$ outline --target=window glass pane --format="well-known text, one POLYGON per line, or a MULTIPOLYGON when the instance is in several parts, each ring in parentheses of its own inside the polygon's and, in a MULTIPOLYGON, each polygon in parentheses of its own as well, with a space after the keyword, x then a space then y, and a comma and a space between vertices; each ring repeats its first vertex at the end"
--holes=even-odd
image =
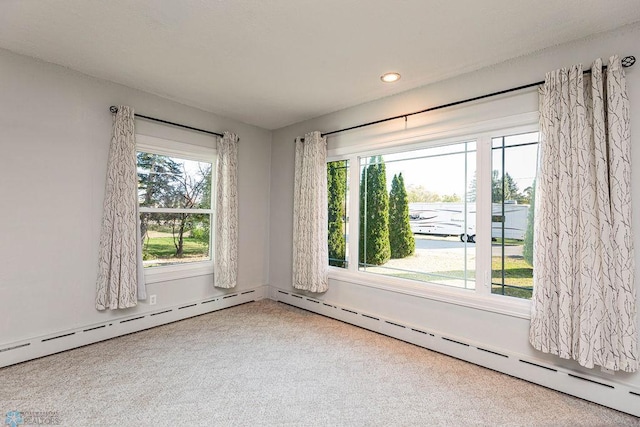
POLYGON ((211 209, 211 163, 188 160, 150 153, 137 152, 137 166, 139 183, 138 192, 140 206, 145 207, 168 208, 194 208, 211 209))
POLYGON ((143 257, 144 268, 205 261, 210 260, 210 227, 211 219, 209 214, 165 213, 147 213, 140 213, 143 257))
POLYGON ((328 245, 329 265, 338 267, 347 268, 348 258, 348 250, 347 246, 348 236, 348 219, 347 215, 348 209, 348 169, 349 165, 347 160, 327 162, 328 204, 328 245))
POLYGON ((534 192, 538 154, 538 132, 493 138, 492 145, 492 293, 530 299, 532 295, 533 283, 533 216, 534 192))
POLYGON ((537 144, 538 140, 538 132, 531 132, 529 133, 521 134, 505 136, 492 139, 492 147, 497 148, 517 146, 520 145, 537 144))
POLYGON ((475 141, 360 159, 360 211, 359 270, 374 273, 471 289, 475 287, 475 184, 476 146, 475 141))

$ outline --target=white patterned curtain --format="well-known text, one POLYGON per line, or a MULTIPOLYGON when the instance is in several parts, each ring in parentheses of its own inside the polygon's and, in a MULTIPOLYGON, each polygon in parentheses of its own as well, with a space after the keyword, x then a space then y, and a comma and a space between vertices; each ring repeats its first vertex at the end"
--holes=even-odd
POLYGON ((113 131, 108 162, 105 193, 103 208, 103 218, 99 251, 99 268, 97 282, 96 306, 97 310, 120 309, 136 306, 137 300, 146 298, 142 261, 141 241, 138 210, 136 157, 134 119, 134 109, 126 106, 119 106, 113 120, 113 131))
POLYGON ((328 287, 328 237, 326 139, 318 132, 305 134, 304 139, 296 139, 294 195, 293 254, 293 288, 319 293, 327 291, 328 287))
POLYGON ((590 77, 584 76, 581 65, 548 73, 544 85, 540 90, 541 169, 537 180, 534 249, 534 285, 530 334, 530 342, 536 349, 574 360, 588 368, 598 365, 609 369, 633 372, 638 369, 638 358, 633 237, 631 227, 631 183, 629 109, 624 72, 618 57, 612 57, 604 76, 601 59, 594 62, 590 77))
POLYGON ((214 286, 222 288, 233 288, 237 285, 238 265, 238 190, 237 186, 238 164, 238 138, 236 134, 224 131, 224 136, 218 139, 217 148, 217 168, 215 214, 215 249, 214 286))

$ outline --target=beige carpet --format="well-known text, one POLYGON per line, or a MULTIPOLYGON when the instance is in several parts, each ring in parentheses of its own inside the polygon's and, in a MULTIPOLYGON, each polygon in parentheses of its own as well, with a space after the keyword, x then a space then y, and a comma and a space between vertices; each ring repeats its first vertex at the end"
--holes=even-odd
POLYGON ((0 370, 0 424, 8 411, 55 411, 63 425, 76 426, 221 426, 294 425, 299 426, 502 425, 582 425, 601 426, 640 425, 640 419, 365 330, 272 301, 266 299, 6 368, 0 370))

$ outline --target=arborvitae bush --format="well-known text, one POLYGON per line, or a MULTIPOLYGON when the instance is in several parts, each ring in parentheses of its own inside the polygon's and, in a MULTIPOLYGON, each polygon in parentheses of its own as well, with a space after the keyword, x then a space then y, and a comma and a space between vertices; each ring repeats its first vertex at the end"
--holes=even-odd
POLYGON ((382 265, 390 259, 391 252, 389 238, 389 198, 386 188, 386 168, 381 156, 371 157, 369 166, 363 168, 360 186, 360 228, 359 251, 359 262, 370 265, 382 265))
POLYGON ((409 219, 408 198, 402 174, 394 175, 391 189, 389 197, 389 235, 391 254, 391 258, 403 258, 413 254, 415 251, 415 242, 413 234, 410 227, 409 219))
POLYGON ((346 185, 346 161, 337 161, 327 163, 328 199, 328 245, 329 265, 341 267, 346 267, 345 253, 346 247, 344 228, 345 207, 346 185))

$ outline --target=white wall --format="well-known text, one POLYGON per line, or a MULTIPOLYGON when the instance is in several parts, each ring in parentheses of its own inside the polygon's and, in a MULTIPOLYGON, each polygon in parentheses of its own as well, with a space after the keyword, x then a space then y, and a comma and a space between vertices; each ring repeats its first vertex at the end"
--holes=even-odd
MULTIPOLYGON (((453 79, 361 105, 274 131, 272 144, 271 195, 270 253, 270 285, 286 291, 292 291, 291 282, 293 173, 294 165, 294 138, 315 130, 326 132, 383 118, 393 116, 525 84, 543 80, 546 72, 581 62, 588 68, 595 58, 601 57, 606 61, 611 54, 640 56, 640 25, 636 24, 613 32, 539 52, 453 79)), ((528 344, 528 332, 529 320, 525 319, 383 290, 345 280, 332 279, 327 293, 313 297, 404 323, 436 331, 448 336, 458 337, 510 353, 538 359, 556 366, 583 372, 609 380, 640 387, 640 374, 619 373, 612 377, 599 371, 581 368, 575 363, 537 352, 528 344)), ((434 133, 454 127, 464 122, 484 120, 522 113, 534 113, 538 110, 536 89, 500 98, 487 100, 476 104, 409 118, 406 132, 404 120, 400 120, 328 137, 329 150, 340 150, 359 145, 364 141, 382 141, 425 132, 434 133)), ((631 102, 631 120, 633 147, 633 165, 640 165, 640 64, 627 70, 628 89, 631 102)), ((640 185, 633 184, 635 236, 640 237, 640 185)), ((636 166, 633 172, 633 182, 637 183, 640 178, 640 169, 636 166)), ((636 264, 640 267, 640 254, 636 253, 636 264)))
MULTIPOLYGON (((98 246, 112 116, 109 111, 109 105, 131 105, 139 113, 218 132, 229 130, 239 134, 239 202, 240 206, 239 281, 236 291, 268 284, 269 188, 271 132, 223 118, 152 95, 80 74, 64 68, 0 50, 0 222, 0 345, 101 322, 111 318, 150 311, 150 306, 143 302, 134 309, 100 312, 94 309, 98 246)), ((148 293, 157 295, 157 303, 153 310, 199 300, 225 292, 213 288, 211 275, 148 285, 148 293)), ((137 132, 191 143, 210 145, 214 143, 211 137, 137 119, 137 132)))

